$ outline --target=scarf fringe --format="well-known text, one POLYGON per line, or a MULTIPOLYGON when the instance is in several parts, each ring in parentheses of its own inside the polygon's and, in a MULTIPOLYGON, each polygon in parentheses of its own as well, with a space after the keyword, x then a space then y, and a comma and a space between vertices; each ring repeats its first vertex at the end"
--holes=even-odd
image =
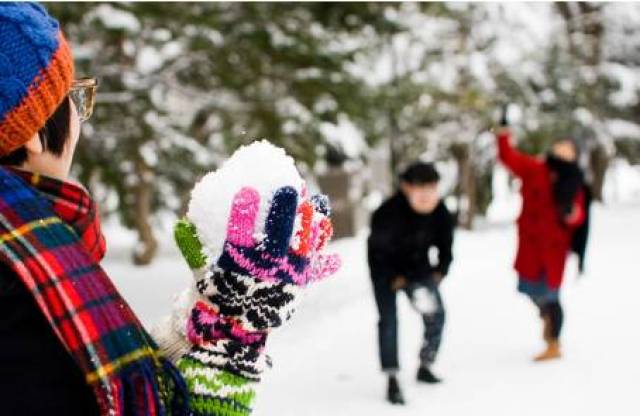
POLYGON ((185 381, 175 366, 162 356, 159 360, 149 357, 130 364, 118 371, 118 377, 113 379, 108 388, 101 385, 94 386, 98 397, 106 398, 111 401, 99 402, 100 414, 108 416, 188 416, 189 395, 185 381))

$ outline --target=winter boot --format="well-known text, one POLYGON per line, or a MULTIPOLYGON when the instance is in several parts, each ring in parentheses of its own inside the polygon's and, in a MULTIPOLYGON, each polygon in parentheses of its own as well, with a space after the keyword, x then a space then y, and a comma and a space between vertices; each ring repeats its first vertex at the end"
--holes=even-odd
POLYGON ((534 361, 539 362, 562 358, 561 357, 561 353, 559 341, 554 339, 550 339, 547 343, 547 348, 540 354, 534 357, 534 361))
POLYGON ((424 366, 420 366, 420 367, 417 373, 417 380, 420 382, 430 384, 436 384, 442 382, 442 380, 434 375, 431 371, 429 367, 424 366))
POLYGON ((388 382, 387 397, 387 401, 395 405, 404 405, 405 403, 397 378, 394 376, 389 376, 388 382))

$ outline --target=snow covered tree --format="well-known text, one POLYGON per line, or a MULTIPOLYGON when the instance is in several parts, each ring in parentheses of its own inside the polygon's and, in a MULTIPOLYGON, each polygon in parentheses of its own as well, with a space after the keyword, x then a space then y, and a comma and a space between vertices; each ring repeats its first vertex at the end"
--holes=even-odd
POLYGON ((201 174, 216 167, 234 148, 259 138, 266 138, 279 145, 308 167, 312 167, 325 140, 319 129, 323 121, 336 121, 339 114, 362 119, 366 107, 361 80, 350 75, 345 68, 356 52, 369 46, 376 33, 395 29, 380 11, 387 7, 374 4, 308 4, 222 3, 51 3, 48 7, 59 18, 74 47, 79 73, 99 77, 100 86, 94 119, 83 128, 85 143, 78 150, 77 174, 101 197, 108 214, 117 211, 124 225, 137 231, 140 243, 134 254, 135 263, 146 264, 153 258, 157 247, 154 228, 159 225, 158 213, 184 211, 186 192, 201 174))
POLYGON ((569 2, 538 6, 548 15, 547 41, 539 43, 538 48, 522 55, 520 69, 503 66, 497 68, 495 77, 505 100, 518 104, 521 109, 522 121, 518 127, 522 130, 521 147, 534 154, 544 151, 552 141, 562 136, 574 138, 586 152, 584 161, 596 200, 601 199, 605 173, 610 159, 615 152, 615 136, 612 127, 620 126, 619 118, 632 104, 625 100, 632 89, 619 81, 628 71, 619 63, 619 59, 629 59, 629 50, 622 52, 622 45, 630 42, 620 37, 620 19, 612 16, 627 15, 638 7, 630 4, 610 4, 579 2, 569 2))
POLYGON ((458 165, 457 208, 461 224, 470 228, 476 215, 483 214, 490 201, 494 146, 489 132, 501 104, 516 103, 522 116, 516 127, 522 148, 539 153, 555 138, 567 134, 583 142, 589 153, 590 176, 599 197, 608 160, 616 150, 632 157, 640 153, 640 122, 638 115, 640 80, 636 75, 640 60, 640 37, 636 28, 639 6, 628 4, 570 3, 555 4, 375 3, 132 3, 48 3, 51 12, 59 18, 74 47, 79 75, 97 76, 101 82, 94 119, 83 127, 84 144, 79 147, 76 172, 101 200, 106 214, 117 214, 124 225, 138 232, 140 243, 133 257, 138 264, 150 262, 158 245, 153 230, 162 225, 162 213, 184 211, 188 190, 201 174, 218 166, 237 146, 266 137, 300 161, 301 169, 311 175, 320 160, 343 163, 346 156, 366 158, 386 148, 392 175, 417 158, 454 162, 458 165), (347 140, 336 140, 333 133, 348 125, 347 140), (347 149, 357 134, 360 155, 347 149))
POLYGON ((492 36, 481 23, 485 18, 483 8, 475 5, 436 3, 421 4, 403 3, 401 8, 389 11, 390 19, 402 23, 405 30, 387 37, 381 54, 368 58, 375 62, 374 72, 380 72, 380 77, 369 81, 375 89, 375 95, 372 122, 368 134, 387 142, 391 171, 396 173, 409 163, 421 157, 431 160, 455 159, 459 166, 460 184, 457 191, 459 216, 462 224, 470 228, 476 212, 484 210, 487 204, 478 194, 489 187, 477 185, 477 180, 482 180, 477 168, 489 158, 479 157, 486 144, 476 139, 487 127, 493 113, 490 105, 491 83, 485 76, 487 63, 484 52, 492 42, 492 36))
POLYGON ((612 138, 617 154, 636 164, 640 163, 640 78, 638 74, 640 70, 640 30, 637 23, 640 18, 640 6, 622 3, 620 4, 609 4, 603 10, 605 26, 603 53, 605 57, 604 75, 613 86, 609 93, 608 98, 611 115, 607 123, 608 132, 612 138))

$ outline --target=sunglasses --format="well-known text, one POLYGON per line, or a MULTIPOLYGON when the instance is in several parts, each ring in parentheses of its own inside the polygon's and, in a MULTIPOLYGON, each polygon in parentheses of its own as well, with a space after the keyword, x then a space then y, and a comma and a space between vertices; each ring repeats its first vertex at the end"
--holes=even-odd
POLYGON ((92 115, 95 102, 96 93, 98 82, 96 78, 83 78, 73 81, 69 94, 69 95, 77 110, 81 122, 88 120, 92 115))

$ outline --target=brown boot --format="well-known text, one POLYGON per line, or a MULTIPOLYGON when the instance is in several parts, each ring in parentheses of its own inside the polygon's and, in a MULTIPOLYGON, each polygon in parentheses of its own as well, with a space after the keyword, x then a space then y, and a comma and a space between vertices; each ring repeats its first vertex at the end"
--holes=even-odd
POLYGON ((552 339, 547 342, 547 348, 540 354, 534 357, 534 361, 539 362, 562 358, 560 357, 562 356, 558 340, 552 339))

